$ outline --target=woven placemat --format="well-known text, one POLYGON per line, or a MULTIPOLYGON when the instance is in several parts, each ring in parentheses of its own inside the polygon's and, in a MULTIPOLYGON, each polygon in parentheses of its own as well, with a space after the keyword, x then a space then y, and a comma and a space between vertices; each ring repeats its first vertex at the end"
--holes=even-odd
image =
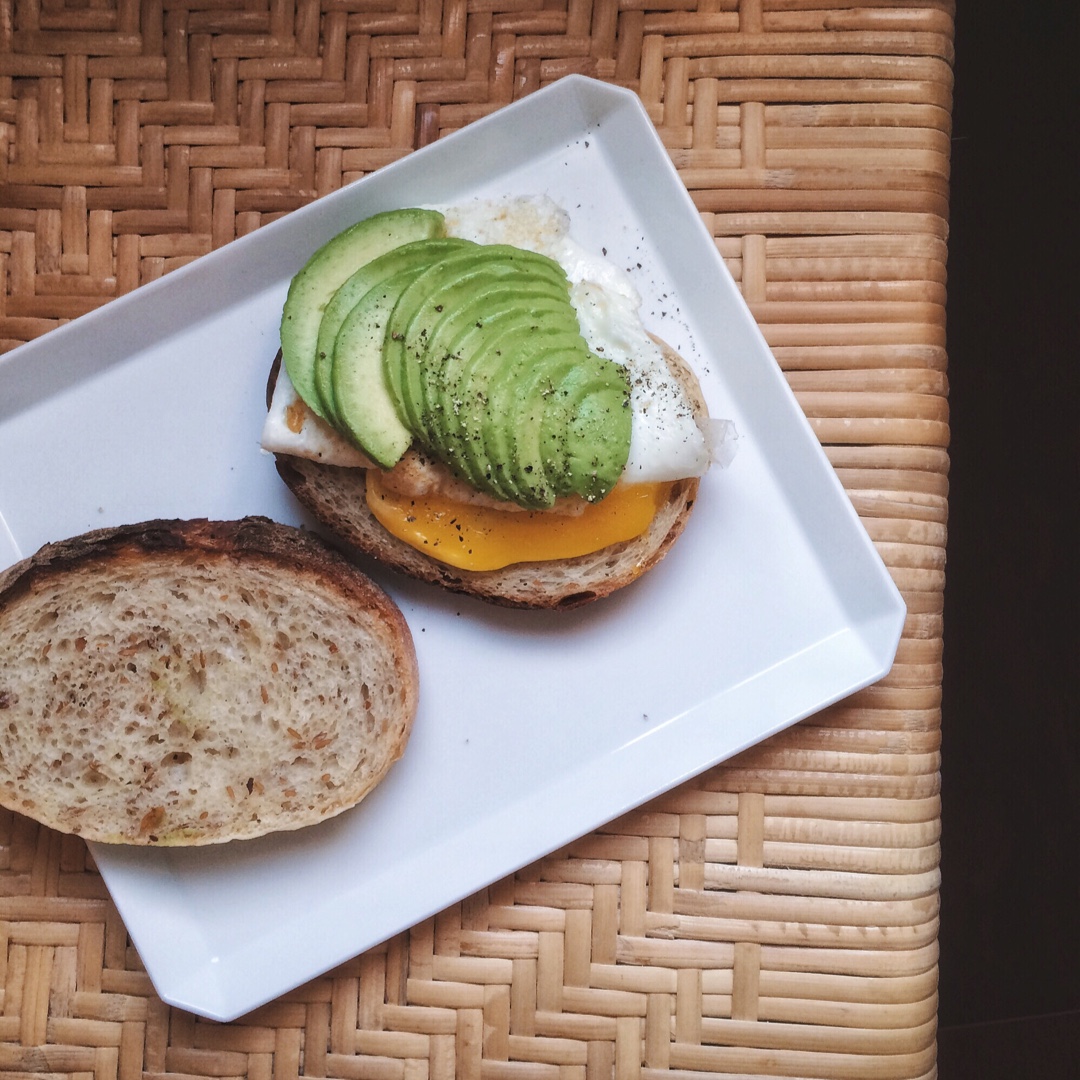
POLYGON ((17 1075, 99 1077, 577 1078, 678 1076, 918 1078, 935 1076, 940 704, 948 430, 944 335, 953 4, 948 0, 123 0, 0 0, 0 349, 12 348, 573 71, 632 87, 640 96, 909 607, 896 664, 886 679, 231 1025, 204 1021, 159 1002, 83 844, 0 810, 0 1070, 17 1075))

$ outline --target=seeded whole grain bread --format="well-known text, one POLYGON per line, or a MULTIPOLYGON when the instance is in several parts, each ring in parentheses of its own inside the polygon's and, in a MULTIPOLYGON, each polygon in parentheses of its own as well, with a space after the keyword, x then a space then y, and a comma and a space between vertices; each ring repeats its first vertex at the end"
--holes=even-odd
MULTIPOLYGON (((700 484, 696 477, 675 482, 648 530, 640 536, 583 556, 553 561, 523 562, 496 570, 474 571, 459 569, 435 560, 390 534, 371 513, 366 502, 366 472, 361 469, 340 467, 277 453, 276 470, 301 504, 337 538, 384 564, 414 578, 505 607, 569 610, 605 597, 638 579, 662 559, 682 532, 690 516, 700 484)), ((708 413, 697 377, 679 353, 657 338, 670 369, 685 387, 700 425, 708 413)))
POLYGON ((307 826, 354 806, 378 783, 404 751, 417 706, 418 677, 412 637, 401 612, 382 590, 323 542, 305 531, 255 517, 229 522, 163 520, 99 530, 49 545, 0 574, 0 804, 60 831, 107 843, 166 846, 212 844, 307 826))

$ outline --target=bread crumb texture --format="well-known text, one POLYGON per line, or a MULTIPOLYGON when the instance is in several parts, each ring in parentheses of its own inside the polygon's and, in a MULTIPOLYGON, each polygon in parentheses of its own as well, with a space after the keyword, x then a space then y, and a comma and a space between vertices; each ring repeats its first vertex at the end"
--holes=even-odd
POLYGON ((44 574, 0 609, 0 797, 5 805, 64 831, 107 842, 182 844, 217 842, 310 824, 354 804, 378 781, 402 751, 412 717, 408 667, 394 661, 399 646, 381 611, 347 609, 335 583, 311 574, 297 575, 294 584, 276 563, 188 551, 80 566, 78 573, 44 574))

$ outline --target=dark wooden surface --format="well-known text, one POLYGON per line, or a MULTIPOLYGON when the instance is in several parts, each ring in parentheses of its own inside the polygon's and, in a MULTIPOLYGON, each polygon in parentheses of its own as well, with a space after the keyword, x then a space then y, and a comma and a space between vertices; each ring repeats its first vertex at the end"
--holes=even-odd
POLYGON ((1080 810, 1080 718, 1077 707, 1078 621, 1075 520, 1078 464, 1076 215, 1077 11, 1072 5, 1007 3, 993 6, 960 2, 957 14, 948 314, 952 447, 944 670, 942 899, 939 1062, 940 1077, 1072 1077, 1080 1074, 1080 810))

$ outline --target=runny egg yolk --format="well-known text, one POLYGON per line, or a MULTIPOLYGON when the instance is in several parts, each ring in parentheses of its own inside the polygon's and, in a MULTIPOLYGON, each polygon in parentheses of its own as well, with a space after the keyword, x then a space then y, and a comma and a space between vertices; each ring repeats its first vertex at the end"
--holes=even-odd
POLYGON ((671 482, 618 485, 607 497, 574 516, 538 511, 509 511, 460 503, 439 495, 426 495, 420 499, 388 490, 376 469, 367 471, 367 504, 378 521, 394 536, 426 554, 456 568, 477 571, 498 569, 515 563, 557 560, 583 555, 638 536, 647 529, 671 487, 671 482))

